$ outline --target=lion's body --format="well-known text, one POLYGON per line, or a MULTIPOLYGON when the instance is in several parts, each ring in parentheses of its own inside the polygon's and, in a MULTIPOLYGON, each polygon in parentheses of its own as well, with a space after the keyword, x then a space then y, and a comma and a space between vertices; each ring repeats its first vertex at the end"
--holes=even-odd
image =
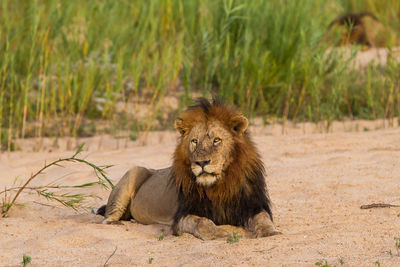
POLYGON ((134 219, 138 222, 144 224, 159 224, 172 225, 174 215, 177 209, 177 195, 175 186, 171 182, 171 168, 156 170, 147 169, 142 167, 134 167, 125 174, 118 183, 110 196, 108 201, 105 215, 110 222, 118 221, 121 219, 125 220, 134 219), (120 207, 124 207, 122 210, 120 207))
POLYGON ((333 28, 340 31, 340 36, 339 45, 354 44, 364 45, 368 47, 384 47, 390 44, 395 45, 396 41, 395 35, 389 28, 384 26, 376 17, 375 15, 369 12, 361 12, 359 13, 348 13, 341 16, 332 21, 328 27, 328 29, 333 28))
POLYGON ((175 124, 176 129, 182 134, 175 152, 173 164, 171 168, 159 170, 151 170, 141 167, 133 168, 120 180, 111 193, 105 211, 105 218, 104 223, 114 223, 122 219, 134 218, 138 222, 145 224, 162 224, 171 225, 174 233, 187 232, 203 239, 212 239, 230 234, 220 225, 231 225, 244 227, 253 232, 257 237, 278 234, 272 222, 272 215, 269 198, 266 189, 263 164, 247 131, 248 120, 233 109, 218 102, 210 103, 203 98, 197 106, 191 107, 182 114, 175 124))
POLYGON ((170 183, 170 178, 171 168, 154 171, 151 175, 140 188, 136 195, 132 200, 130 207, 131 216, 137 221, 143 224, 159 224, 172 225, 173 221, 173 217, 177 208, 177 197, 176 190, 173 184, 170 183))

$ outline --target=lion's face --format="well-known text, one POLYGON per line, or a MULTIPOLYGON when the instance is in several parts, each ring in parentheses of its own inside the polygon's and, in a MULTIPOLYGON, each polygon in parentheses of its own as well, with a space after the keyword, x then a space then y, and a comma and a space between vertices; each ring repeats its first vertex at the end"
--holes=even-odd
POLYGON ((233 163, 235 143, 243 141, 243 137, 248 125, 248 121, 244 116, 237 112, 222 106, 215 106, 206 112, 201 108, 196 108, 190 109, 183 113, 175 122, 175 128, 181 133, 182 137, 175 154, 175 164, 182 164, 180 168, 184 168, 193 173, 197 185, 205 187, 210 187, 216 184, 220 180, 224 179, 224 171, 233 163))
POLYGON ((192 171, 196 179, 196 183, 203 186, 210 186, 216 183, 220 178, 222 173, 231 162, 230 155, 233 148, 233 138, 231 133, 225 129, 218 120, 199 123, 194 126, 186 138, 186 147, 190 162, 192 171))

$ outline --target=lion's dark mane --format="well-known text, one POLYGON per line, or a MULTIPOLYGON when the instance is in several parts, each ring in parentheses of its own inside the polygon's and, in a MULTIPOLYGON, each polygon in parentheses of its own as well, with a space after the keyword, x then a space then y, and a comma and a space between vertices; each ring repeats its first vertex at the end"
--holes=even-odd
MULTIPOLYGON (((206 188, 196 184, 195 179, 190 167, 190 163, 184 151, 183 136, 174 153, 174 163, 172 167, 172 179, 177 186, 178 194, 178 208, 174 218, 173 230, 176 234, 176 226, 180 219, 190 214, 208 218, 212 220, 216 225, 228 224, 236 226, 246 226, 249 219, 264 210, 272 217, 271 204, 266 187, 265 178, 265 170, 262 162, 250 137, 247 131, 240 136, 232 134, 235 140, 234 149, 231 156, 234 160, 228 167, 219 183, 210 187, 206 188)), ((196 117, 218 119, 229 129, 230 122, 234 117, 240 114, 230 107, 218 101, 211 103, 205 99, 200 99, 198 104, 187 109, 188 117, 195 121, 196 117)))

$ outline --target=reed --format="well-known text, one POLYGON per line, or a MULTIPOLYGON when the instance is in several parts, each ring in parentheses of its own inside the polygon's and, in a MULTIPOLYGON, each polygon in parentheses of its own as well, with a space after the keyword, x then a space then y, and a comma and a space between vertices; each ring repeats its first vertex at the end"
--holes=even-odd
MULTIPOLYGON (((41 1, 3 0, 0 5, 0 137, 3 148, 11 150, 14 138, 53 136, 78 136, 83 134, 87 123, 91 121, 108 121, 109 128, 115 131, 138 130, 151 130, 168 110, 162 102, 166 95, 177 95, 183 107, 195 95, 216 95, 238 106, 249 116, 274 116, 282 119, 283 124, 288 119, 299 121, 330 121, 346 117, 357 118, 394 118, 399 115, 399 63, 390 59, 387 67, 373 66, 357 70, 341 53, 329 48, 334 44, 323 41, 327 26, 337 15, 350 11, 372 11, 388 27, 400 34, 400 7, 396 0, 381 1, 377 0, 326 1, 322 0, 293 1, 235 0, 216 1, 208 0, 175 1, 163 0, 139 1, 65 1, 49 0, 41 1), (144 104, 151 107, 145 117, 139 115, 144 104)), ((387 43, 390 48, 395 43, 387 43)), ((100 126, 94 133, 101 131, 100 126)))

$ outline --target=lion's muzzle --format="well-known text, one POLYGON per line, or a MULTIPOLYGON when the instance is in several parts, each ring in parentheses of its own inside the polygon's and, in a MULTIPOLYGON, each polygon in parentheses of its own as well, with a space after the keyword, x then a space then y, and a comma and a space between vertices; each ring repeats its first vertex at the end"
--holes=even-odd
POLYGON ((210 164, 210 160, 207 160, 203 161, 196 161, 190 165, 193 173, 196 177, 196 183, 203 186, 210 186, 214 184, 217 181, 218 177, 217 173, 214 165, 210 164))

